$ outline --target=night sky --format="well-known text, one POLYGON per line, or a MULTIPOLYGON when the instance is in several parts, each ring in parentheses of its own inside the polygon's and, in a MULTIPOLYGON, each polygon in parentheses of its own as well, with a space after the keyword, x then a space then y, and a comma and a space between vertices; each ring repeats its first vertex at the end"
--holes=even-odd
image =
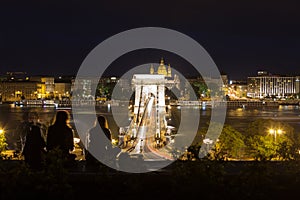
MULTIPOLYGON (((113 1, 62 1, 13 1, 3 0, 0 4, 0 73, 2 74, 8 71, 24 71, 32 75, 76 75, 78 69, 85 58, 91 50, 104 40, 113 35, 129 29, 148 26, 169 28, 179 31, 193 38, 203 46, 215 62, 221 72, 226 73, 230 79, 244 79, 248 76, 255 75, 257 70, 266 70, 274 74, 293 75, 300 75, 300 16, 299 7, 295 1, 231 1, 197 0, 191 1, 187 0, 181 1, 113 1)), ((113 75, 119 75, 125 72, 127 68, 147 62, 159 62, 160 58, 164 57, 167 63, 179 70, 184 68, 185 62, 165 52, 149 52, 143 51, 127 57, 124 55, 121 61, 116 61, 109 72, 113 75)), ((187 75, 194 72, 186 70, 187 75)))

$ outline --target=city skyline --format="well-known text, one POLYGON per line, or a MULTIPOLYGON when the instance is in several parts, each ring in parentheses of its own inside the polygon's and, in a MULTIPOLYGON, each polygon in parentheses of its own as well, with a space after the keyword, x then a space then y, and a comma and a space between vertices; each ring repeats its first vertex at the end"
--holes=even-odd
POLYGON ((299 183, 300 139, 300 62, 298 54, 300 50, 300 15, 298 3, 291 0, 282 1, 276 0, 234 0, 136 1, 44 1, 31 0, 27 1, 2 1, 0 5, 0 148, 1 173, 0 186, 1 196, 7 198, 30 197, 48 199, 63 197, 72 199, 97 195, 103 197, 130 198, 143 196, 176 198, 180 197, 199 196, 209 199, 235 199, 240 198, 273 199, 291 198, 298 194, 299 183), (94 48, 114 35, 136 28, 145 28, 148 38, 140 32, 132 37, 122 37, 117 44, 107 45, 99 51, 94 48), (38 160, 42 167, 36 172, 27 162, 28 142, 34 149, 35 141, 30 144, 30 139, 38 134, 39 126, 42 133, 38 140, 45 143, 30 153, 33 161, 38 160), (49 147, 54 139, 67 148, 67 155, 74 160, 65 163, 59 151, 52 151, 49 147), (127 46, 141 47, 170 47, 163 50, 149 48, 126 51, 127 46), (174 36, 176 31, 192 38, 192 42, 174 36), (69 116, 61 120, 68 123, 58 123, 60 110, 69 116), (206 52, 196 54, 200 50, 194 41, 200 44, 206 52), (104 129, 109 135, 108 140, 102 137, 104 129), (100 116, 104 118, 105 126, 100 123, 100 116), (50 138, 54 126, 56 135, 50 138), (195 63, 204 66, 191 66, 195 63), (89 160, 95 157, 95 162, 89 160), (158 34, 151 34, 158 30, 158 34))
MULTIPOLYGON (((62 80, 66 79, 71 80, 76 78, 76 73, 72 74, 56 73, 58 74, 39 74, 35 73, 31 74, 26 71, 8 71, 6 72, 0 73, 0 77, 2 78, 2 81, 27 81, 32 77, 52 77, 56 79, 57 81, 61 79, 62 80), (16 80, 12 79, 10 79, 12 80, 6 79, 10 77, 20 77, 19 80, 17 78, 16 80)), ((230 79, 231 75, 226 73, 222 71, 221 70, 220 75, 224 75, 227 76, 228 80, 228 84, 239 82, 244 83, 242 82, 247 82, 248 79, 254 77, 299 77, 300 73, 273 73, 272 71, 268 71, 263 69, 257 69, 257 70, 250 73, 249 76, 243 77, 241 77, 237 79, 230 79)), ((137 72, 139 74, 146 74, 151 73, 150 71, 153 66, 155 69, 159 67, 159 62, 158 62, 153 65, 153 63, 149 64, 147 65, 149 65, 147 69, 146 69, 144 65, 143 67, 138 69, 137 72)), ((101 78, 109 78, 113 77, 120 78, 128 78, 128 74, 124 77, 121 76, 124 74, 116 74, 112 73, 108 70, 107 70, 102 74, 101 78)), ((182 75, 186 75, 185 78, 190 79, 200 78, 203 77, 199 73, 195 71, 195 73, 190 73, 184 74, 182 75)), ((167 67, 171 67, 173 69, 177 69, 172 67, 170 63, 163 64, 167 67)), ((215 77, 208 77, 211 78, 217 78, 215 77)))
MULTIPOLYGON (((159 4, 134 1, 130 2, 111 2, 93 3, 88 1, 84 3, 78 2, 45 2, 41 3, 30 1, 25 3, 21 1, 17 4, 8 2, 2 3, 1 9, 0 50, 1 55, 0 66, 0 74, 9 71, 25 71, 33 75, 75 75, 81 64, 90 51, 104 40, 113 35, 129 29, 141 27, 163 27, 182 32, 199 42, 213 59, 220 71, 228 75, 230 79, 244 79, 255 74, 257 70, 266 70, 273 74, 300 75, 298 53, 300 49, 300 36, 299 21, 300 15, 292 1, 281 2, 277 1, 267 2, 251 1, 242 3, 237 1, 224 2, 210 1, 189 1, 185 2, 169 1, 159 2, 159 4)), ((177 70, 183 70, 184 75, 194 74, 192 67, 187 70, 187 62, 179 56, 160 51, 139 51, 126 55, 112 63, 110 75, 119 75, 115 72, 123 73, 135 66, 149 62, 158 62, 162 56, 177 70)))

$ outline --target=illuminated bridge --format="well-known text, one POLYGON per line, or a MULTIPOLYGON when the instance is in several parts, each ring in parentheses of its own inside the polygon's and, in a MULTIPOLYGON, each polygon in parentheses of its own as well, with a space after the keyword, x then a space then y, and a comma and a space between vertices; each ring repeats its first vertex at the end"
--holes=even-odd
POLYGON ((144 160, 174 160, 167 148, 163 148, 173 140, 170 139, 171 133, 166 120, 165 89, 165 75, 135 74, 132 80, 135 90, 135 98, 133 110, 133 116, 129 126, 119 135, 119 140, 122 150, 127 152, 131 155, 137 155, 142 156, 144 160))

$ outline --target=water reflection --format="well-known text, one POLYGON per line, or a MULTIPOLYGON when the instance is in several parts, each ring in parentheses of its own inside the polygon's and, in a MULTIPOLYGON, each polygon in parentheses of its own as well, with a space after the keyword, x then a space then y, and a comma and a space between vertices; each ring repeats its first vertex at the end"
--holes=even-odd
MULTIPOLYGON (((299 106, 280 106, 277 108, 254 108, 250 109, 246 108, 231 108, 227 109, 226 118, 225 123, 231 125, 238 130, 242 132, 248 125, 251 122, 258 118, 269 118, 280 121, 288 123, 295 128, 295 133, 300 133, 300 111, 299 106)), ((38 112, 41 122, 47 125, 51 124, 56 112, 56 108, 52 107, 15 107, 12 105, 8 105, 2 104, 0 107, 0 128, 4 129, 10 145, 11 141, 10 136, 14 133, 16 126, 21 122, 23 113, 29 111, 33 111, 38 112)), ((106 116, 114 137, 117 137, 118 131, 119 129, 111 113, 106 106, 101 106, 96 109, 97 114, 102 114, 106 116)), ((180 115, 181 109, 177 109, 176 107, 172 107, 172 120, 170 120, 171 125, 177 127, 180 122, 180 115)), ((210 108, 205 110, 200 110, 200 125, 205 123, 210 122, 211 112, 210 108)), ((71 124, 75 131, 77 135, 73 120, 72 115, 72 109, 66 109, 71 115, 71 124)), ((90 128, 90 124, 86 124, 86 129, 90 128)), ((82 114, 89 116, 89 113, 84 113, 84 109, 82 114)), ((11 146, 8 147, 12 148, 11 146)))

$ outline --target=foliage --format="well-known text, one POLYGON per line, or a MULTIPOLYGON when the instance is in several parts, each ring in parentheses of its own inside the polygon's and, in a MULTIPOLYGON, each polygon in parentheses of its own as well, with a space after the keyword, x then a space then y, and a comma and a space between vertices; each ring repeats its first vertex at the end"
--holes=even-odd
POLYGON ((5 151, 7 147, 8 144, 7 144, 5 135, 3 133, 1 134, 0 132, 0 155, 1 153, 1 152, 5 151))
POLYGON ((34 170, 29 167, 23 160, 6 160, 0 161, 0 174, 2 178, 0 179, 0 183, 1 199, 37 198, 38 199, 74 199, 72 185, 70 184, 69 173, 64 165, 64 161, 55 154, 51 153, 47 155, 47 161, 44 169, 40 170, 34 170))
POLYGON ((276 147, 273 143, 273 141, 269 138, 271 137, 267 137, 259 135, 256 135, 249 138, 248 137, 248 142, 249 146, 246 147, 251 148, 250 155, 256 160, 270 160, 275 157, 276 157, 276 147))
MULTIPOLYGON (((295 198, 298 192, 300 184, 299 180, 300 168, 300 163, 296 161, 273 162, 263 161, 245 161, 227 162, 204 159, 195 161, 176 161, 161 170, 145 173, 128 173, 117 171, 110 173, 99 171, 95 171, 95 173, 86 173, 82 171, 76 171, 76 173, 63 173, 63 177, 54 175, 48 170, 42 171, 37 173, 32 171, 21 161, 16 162, 6 161, 5 164, 0 162, 0 173, 1 177, 0 182, 1 199, 37 198, 38 199, 80 199, 98 196, 100 197, 113 196, 112 188, 116 188, 117 196, 125 196, 133 199, 151 191, 152 196, 163 198, 174 198, 178 197, 187 198, 192 197, 196 194, 201 194, 201 197, 207 199, 284 199, 295 198)), ((55 166, 60 169, 63 166, 55 166)), ((53 173, 56 174, 54 169, 53 173)))
POLYGON ((219 137, 216 141, 214 147, 210 153, 210 157, 213 159, 220 160, 224 160, 232 158, 236 158, 235 159, 239 158, 242 152, 241 152, 245 146, 244 142, 244 138, 242 134, 229 125, 224 125, 223 129, 220 136, 219 137))
POLYGON ((113 91, 116 84, 115 82, 109 81, 104 82, 106 83, 99 84, 97 85, 96 92, 96 96, 105 96, 109 101, 111 98, 111 96, 113 91))
POLYGON ((204 151, 199 153, 207 154, 209 151, 209 158, 213 160, 221 160, 233 158, 238 158, 241 156, 242 152, 245 147, 244 140, 244 136, 238 131, 231 126, 227 125, 222 126, 221 124, 214 122, 210 122, 211 130, 208 138, 212 140, 212 144, 203 144, 203 139, 208 137, 207 135, 208 127, 202 127, 197 134, 196 138, 197 138, 189 148, 188 150, 194 154, 194 157, 198 157, 199 150, 204 151), (223 130, 219 136, 215 133, 218 133, 220 129, 223 130))
POLYGON ((284 142, 279 143, 276 152, 278 155, 280 160, 289 160, 298 159, 299 156, 298 155, 297 150, 295 144, 294 145, 290 142, 286 141, 282 141, 284 142))
POLYGON ((207 85, 205 83, 197 82, 193 82, 195 83, 191 83, 193 84, 191 85, 195 92, 198 98, 199 97, 207 97, 209 96, 208 89, 207 85))
POLYGON ((247 146, 247 151, 250 157, 252 157, 257 160, 270 160, 274 159, 279 160, 289 160, 294 159, 298 156, 296 154, 299 147, 299 139, 295 136, 293 127, 286 123, 276 121, 272 119, 258 119, 250 123, 245 133, 246 138, 245 142, 247 146), (283 130, 283 134, 277 134, 275 140, 275 135, 269 133, 269 129, 278 129, 283 130))

